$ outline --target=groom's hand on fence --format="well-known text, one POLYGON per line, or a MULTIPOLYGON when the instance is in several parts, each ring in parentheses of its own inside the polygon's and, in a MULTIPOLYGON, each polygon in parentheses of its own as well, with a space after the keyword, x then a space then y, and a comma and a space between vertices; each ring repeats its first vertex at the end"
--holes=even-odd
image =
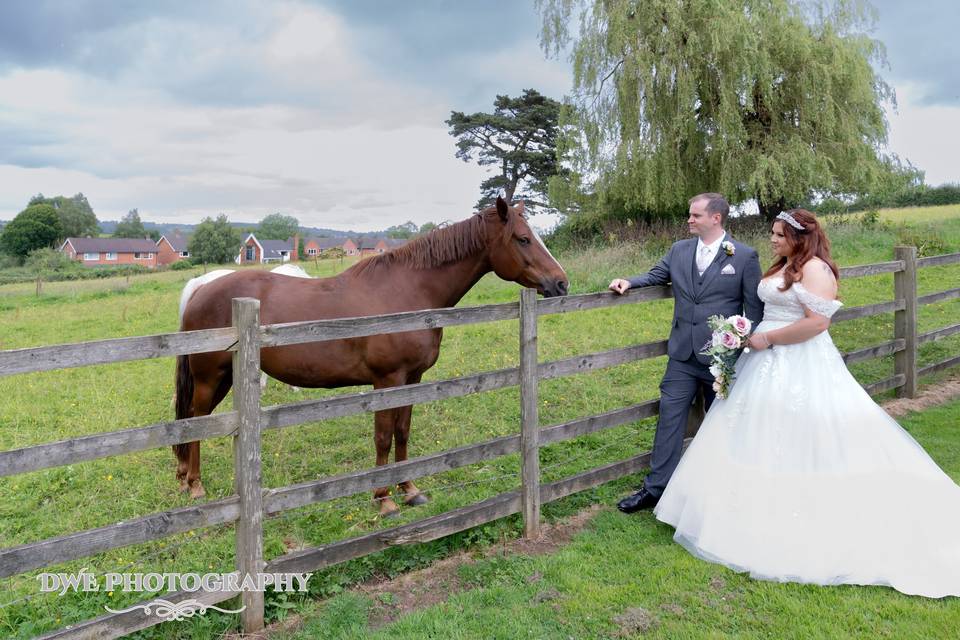
POLYGON ((630 287, 630 283, 626 280, 618 278, 613 280, 608 287, 608 289, 622 296, 630 287))

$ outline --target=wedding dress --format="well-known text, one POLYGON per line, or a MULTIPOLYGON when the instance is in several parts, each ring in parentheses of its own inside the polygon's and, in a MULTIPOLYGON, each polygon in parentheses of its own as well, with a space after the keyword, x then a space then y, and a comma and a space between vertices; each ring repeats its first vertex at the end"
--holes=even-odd
MULTIPOLYGON (((675 527, 675 540, 696 556, 760 579, 820 584, 888 585, 904 593, 931 597, 960 596, 960 487, 937 466, 916 441, 879 407, 849 373, 827 331, 804 342, 741 354, 736 366, 737 376, 726 400, 716 399, 653 511, 658 519, 675 527)), ((762 332, 785 326, 805 316, 803 307, 829 318, 842 304, 812 295, 799 282, 781 293, 782 277, 775 276, 761 281, 758 294, 765 303, 764 319, 755 330, 762 332)))

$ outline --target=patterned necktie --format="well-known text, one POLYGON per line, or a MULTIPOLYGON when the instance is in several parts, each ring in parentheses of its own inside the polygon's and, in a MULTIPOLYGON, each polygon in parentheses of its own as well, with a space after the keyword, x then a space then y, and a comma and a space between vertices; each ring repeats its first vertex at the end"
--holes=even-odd
POLYGON ((697 257, 697 265, 699 274, 702 275, 704 271, 708 268, 709 264, 708 258, 709 250, 709 246, 703 245, 700 250, 697 257))

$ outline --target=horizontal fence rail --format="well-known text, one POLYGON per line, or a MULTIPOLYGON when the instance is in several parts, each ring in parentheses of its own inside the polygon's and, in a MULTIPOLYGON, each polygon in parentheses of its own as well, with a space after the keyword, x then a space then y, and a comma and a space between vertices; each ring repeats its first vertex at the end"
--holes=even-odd
POLYGON ((92 435, 0 452, 0 477, 18 474, 156 448, 164 446, 235 434, 237 427, 237 412, 230 412, 171 421, 148 426, 92 435))
POLYGON ((80 343, 0 351, 0 376, 120 362, 218 351, 231 350, 237 341, 237 333, 235 328, 223 328, 165 334, 150 336, 113 339, 80 343))
POLYGON ((902 259, 888 262, 839 268, 840 278, 854 278, 899 272, 905 270, 905 263, 902 259))
POLYGON ((925 305, 960 298, 960 288, 955 288, 921 296, 917 299, 918 305, 925 305))
POLYGON ((960 253, 955 253, 951 254, 947 254, 922 258, 917 259, 917 265, 919 268, 940 266, 951 264, 960 264, 960 253))
MULTIPOLYGON (((537 532, 528 520, 539 513, 539 505, 641 470, 649 463, 649 452, 550 483, 540 483, 538 465, 531 460, 543 446, 656 416, 660 401, 656 399, 550 426, 539 426, 534 404, 527 411, 536 431, 533 448, 525 447, 521 432, 396 463, 282 487, 262 488, 259 473, 259 436, 246 444, 237 427, 242 412, 235 411, 162 423, 0 452, 0 477, 175 444, 234 435, 237 467, 253 455, 256 468, 238 476, 238 494, 207 503, 170 510, 106 526, 0 550, 0 578, 200 528, 237 523, 237 563, 242 572, 263 565, 261 518, 518 453, 524 469, 518 490, 413 523, 281 556, 266 563, 266 571, 312 571, 397 545, 429 541, 512 514, 525 513, 525 532, 537 532)), ((258 349, 322 341, 511 320, 610 307, 670 298, 673 290, 668 286, 632 290, 622 297, 605 292, 536 300, 529 295, 514 303, 260 326, 254 319, 229 328, 0 351, 0 376, 213 351, 237 351, 239 337, 246 334, 241 370, 246 381, 236 401, 254 432, 449 398, 525 384, 536 395, 536 381, 578 374, 665 355, 668 341, 662 340, 547 362, 537 362, 535 332, 523 348, 520 366, 430 382, 340 395, 285 405, 259 407, 259 391, 253 389, 258 349)), ((841 268, 842 278, 894 274, 894 300, 839 310, 832 319, 838 322, 894 313, 894 339, 843 354, 846 365, 887 356, 895 357, 895 375, 862 387, 872 395, 895 389, 899 395, 913 395, 918 377, 960 365, 960 355, 922 367, 916 367, 917 346, 960 334, 960 323, 918 335, 915 326, 919 306, 960 298, 960 287, 918 296, 916 291, 917 269, 960 263, 960 253, 917 259, 915 249, 897 247, 895 261, 841 268)), ((138 611, 108 615, 43 636, 50 638, 117 637, 157 623, 138 611)), ((244 602, 252 604, 241 618, 245 632, 262 627, 263 600, 246 595, 244 602)), ((239 594, 198 592, 165 595, 173 602, 194 597, 207 604, 218 604, 239 594)))

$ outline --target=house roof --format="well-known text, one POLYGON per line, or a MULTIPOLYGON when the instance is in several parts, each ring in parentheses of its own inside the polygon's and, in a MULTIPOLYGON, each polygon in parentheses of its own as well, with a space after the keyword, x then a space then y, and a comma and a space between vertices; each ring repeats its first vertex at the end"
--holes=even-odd
POLYGON ((188 250, 188 238, 178 233, 161 235, 161 240, 165 238, 171 246, 172 249, 177 252, 184 252, 188 250))
POLYGON ((354 241, 358 249, 362 250, 367 249, 374 249, 381 239, 376 237, 361 237, 354 241))
POLYGON ((278 259, 282 257, 282 252, 290 254, 293 250, 293 242, 291 238, 287 240, 257 240, 263 249, 263 259, 269 259, 276 258, 278 259))
POLYGON ((305 244, 312 242, 316 244, 320 250, 324 250, 336 247, 342 247, 345 241, 344 238, 311 237, 306 238, 304 245, 305 244))
POLYGON ((141 253, 156 252, 158 248, 153 240, 147 239, 119 238, 67 238, 63 245, 69 243, 77 253, 109 252, 122 253, 132 253, 137 252, 141 253))

